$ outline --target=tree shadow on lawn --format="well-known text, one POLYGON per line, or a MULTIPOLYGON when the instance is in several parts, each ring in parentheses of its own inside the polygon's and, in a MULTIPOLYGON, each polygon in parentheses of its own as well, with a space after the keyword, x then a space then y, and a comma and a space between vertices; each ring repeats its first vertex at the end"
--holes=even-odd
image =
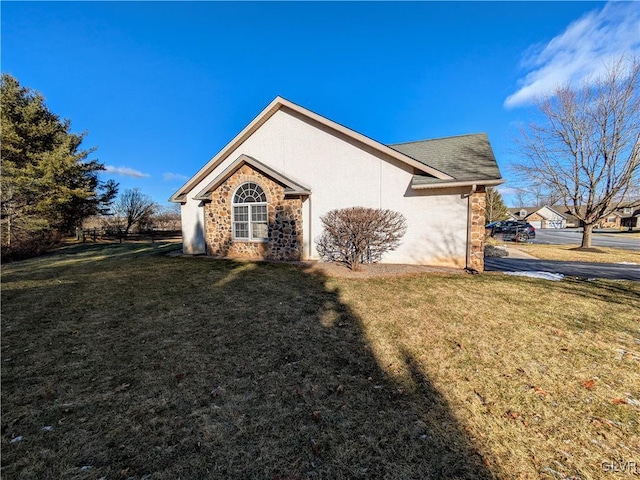
MULTIPOLYGON (((146 256, 97 262, 95 270, 79 269, 73 289, 66 283, 32 289, 33 298, 62 298, 59 309, 36 310, 21 296, 20 305, 13 304, 11 291, 3 296, 3 339, 13 360, 2 363, 2 397, 3 477, 66 478, 320 478, 494 478, 442 397, 409 354, 399 346, 409 377, 400 382, 380 367, 366 339, 360 321, 321 274, 289 265, 146 256), (127 260, 128 277, 115 284, 112 270, 127 260), (8 444, 16 435, 23 435, 25 440, 8 444), (32 333, 20 337, 20 325, 32 333)), ((63 280, 75 281, 73 272, 65 269, 63 280)))

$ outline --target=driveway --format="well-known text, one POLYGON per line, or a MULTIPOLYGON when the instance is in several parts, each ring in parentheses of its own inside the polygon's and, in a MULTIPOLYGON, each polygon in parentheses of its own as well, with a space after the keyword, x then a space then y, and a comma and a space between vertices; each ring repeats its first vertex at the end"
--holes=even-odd
POLYGON ((485 271, 517 272, 534 271, 556 273, 560 273, 567 276, 572 276, 588 278, 615 279, 640 281, 640 266, 636 265, 596 263, 586 262, 579 262, 557 261, 533 259, 513 258, 485 258, 485 271))
MULTIPOLYGON (((631 250, 640 250, 640 241, 637 237, 635 238, 623 231, 610 231, 600 230, 594 232, 592 239, 592 246, 597 247, 610 247, 631 250)), ((530 241, 531 243, 546 244, 580 244, 582 239, 582 228, 577 229, 536 229, 536 238, 530 241)))

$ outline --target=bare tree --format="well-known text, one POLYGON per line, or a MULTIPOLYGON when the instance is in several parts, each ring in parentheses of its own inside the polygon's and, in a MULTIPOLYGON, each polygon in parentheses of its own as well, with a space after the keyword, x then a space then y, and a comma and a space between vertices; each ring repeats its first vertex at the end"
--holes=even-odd
POLYGON ((359 270, 361 262, 370 263, 379 261, 384 253, 394 250, 399 246, 402 237, 406 231, 406 220, 402 214, 390 210, 376 209, 361 207, 350 208, 333 210, 322 216, 321 221, 324 227, 324 231, 316 241, 319 254, 324 260, 345 263, 351 270, 359 270))
POLYGON ((485 219, 486 223, 490 223, 498 220, 502 220, 508 218, 508 210, 504 203, 501 193, 493 187, 486 187, 486 196, 485 219))
POLYGON ((116 214, 125 220, 125 236, 129 231, 134 224, 147 220, 153 213, 156 205, 151 197, 141 192, 137 187, 136 189, 127 189, 117 200, 113 207, 116 214))
POLYGON ((640 180, 640 59, 629 60, 622 58, 608 67, 604 75, 575 89, 568 85, 557 89, 551 94, 537 99, 536 103, 542 118, 541 123, 532 123, 522 131, 521 150, 527 160, 517 166, 518 170, 531 181, 543 185, 551 191, 557 191, 570 213, 579 219, 584 227, 581 248, 590 248, 594 225, 620 207, 621 201, 640 180))
MULTIPOLYGON (((562 194, 546 185, 539 183, 532 183, 530 178, 527 173, 527 178, 523 178, 522 180, 526 180, 528 186, 518 186, 514 187, 515 191, 515 206, 520 207, 532 207, 553 206, 563 202, 562 194)), ((521 170, 521 166, 516 166, 516 170, 521 170)))
POLYGON ((163 230, 179 230, 181 223, 181 208, 180 204, 174 204, 164 205, 157 205, 152 219, 155 226, 163 230))
POLYGON ((529 200, 528 201, 529 195, 529 194, 527 190, 523 188, 518 188, 516 191, 515 195, 516 199, 516 205, 514 206, 521 207, 522 207, 528 204, 529 200))

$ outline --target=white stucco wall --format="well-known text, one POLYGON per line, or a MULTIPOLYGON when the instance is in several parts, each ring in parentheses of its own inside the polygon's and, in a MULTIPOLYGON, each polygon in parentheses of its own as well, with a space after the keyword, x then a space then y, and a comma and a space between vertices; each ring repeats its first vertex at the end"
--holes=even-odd
POLYGON ((181 205, 182 232, 183 246, 183 253, 188 254, 201 254, 206 253, 206 248, 204 234, 204 210, 202 207, 202 202, 191 198, 195 194, 191 194, 188 198, 187 202, 181 205))
POLYGON ((545 206, 538 211, 539 215, 545 218, 546 222, 543 228, 566 228, 566 219, 559 215, 557 213, 545 206))
POLYGON ((469 189, 416 191, 409 189, 413 171, 411 167, 370 149, 366 150, 349 139, 307 119, 290 110, 280 109, 260 127, 205 178, 188 193, 188 201, 182 208, 184 252, 189 253, 204 253, 202 206, 192 198, 242 154, 250 156, 306 187, 312 191, 311 197, 304 205, 304 221, 305 253, 310 250, 310 258, 317 258, 314 243, 308 240, 316 238, 322 231, 320 216, 332 209, 359 206, 375 208, 386 208, 400 212, 407 218, 408 229, 399 249, 386 255, 382 262, 394 263, 435 264, 464 266, 466 250, 467 222, 467 199, 462 196, 469 189))

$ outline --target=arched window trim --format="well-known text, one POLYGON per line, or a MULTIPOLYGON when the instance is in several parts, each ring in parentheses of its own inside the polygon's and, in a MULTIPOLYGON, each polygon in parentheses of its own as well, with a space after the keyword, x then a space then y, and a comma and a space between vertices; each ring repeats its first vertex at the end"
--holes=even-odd
POLYGON ((268 204, 266 194, 263 188, 255 182, 245 182, 238 186, 233 195, 232 200, 232 221, 233 239, 238 241, 265 242, 268 240, 268 204))

